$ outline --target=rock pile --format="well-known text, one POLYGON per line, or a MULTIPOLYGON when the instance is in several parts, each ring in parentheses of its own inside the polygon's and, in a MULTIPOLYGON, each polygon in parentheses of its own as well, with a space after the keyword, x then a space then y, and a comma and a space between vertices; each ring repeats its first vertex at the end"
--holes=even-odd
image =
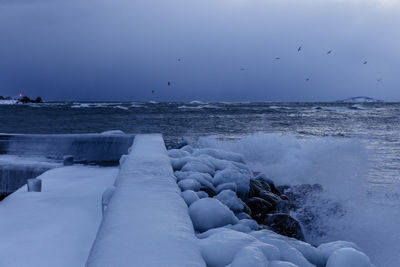
MULTIPOLYGON (((182 192, 182 196, 189 208, 189 213, 198 238, 202 255, 208 266, 214 267, 227 266, 234 267, 256 266, 291 267, 295 266, 302 267, 323 266, 336 267, 372 267, 369 259, 354 243, 339 241, 325 244, 315 247, 305 242, 301 224, 295 218, 290 215, 290 211, 301 208, 301 201, 296 201, 296 197, 301 198, 301 190, 293 190, 289 187, 277 187, 272 180, 262 173, 253 173, 247 165, 240 154, 213 149, 196 149, 187 145, 179 149, 173 149, 168 151, 177 181, 182 192)), ((318 185, 304 185, 304 191, 320 190, 318 185)))

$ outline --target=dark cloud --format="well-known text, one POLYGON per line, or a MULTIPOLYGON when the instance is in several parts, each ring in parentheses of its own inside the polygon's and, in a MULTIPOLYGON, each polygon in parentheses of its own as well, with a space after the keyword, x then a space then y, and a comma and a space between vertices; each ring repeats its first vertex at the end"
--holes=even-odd
POLYGON ((113 1, 99 0, 42 0, 8 1, 0 0, 0 95, 15 95, 21 91, 25 94, 33 96, 40 95, 46 99, 101 100, 194 100, 280 100, 284 101, 331 100, 357 95, 365 95, 388 100, 400 100, 398 69, 400 69, 400 28, 399 5, 388 1, 280 0, 267 1, 255 0, 229 0, 177 1, 145 0, 139 1, 117 0, 113 1), (330 50, 334 51, 329 55, 325 54, 330 50), (361 64, 368 59, 368 65, 361 64), (376 78, 383 78, 378 84, 376 78))

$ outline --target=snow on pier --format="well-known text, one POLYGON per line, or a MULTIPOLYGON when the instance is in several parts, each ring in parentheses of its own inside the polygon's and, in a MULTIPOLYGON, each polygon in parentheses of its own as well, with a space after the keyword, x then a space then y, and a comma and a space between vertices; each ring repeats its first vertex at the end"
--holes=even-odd
POLYGON ((105 189, 112 185, 118 172, 118 168, 72 166, 53 169, 39 176, 43 183, 42 192, 27 192, 26 185, 9 196, 0 203, 0 266, 15 267, 35 266, 48 267, 60 267, 83 266, 86 260, 101 220, 101 196, 105 189))
POLYGON ((106 211, 87 263, 88 267, 116 266, 120 267, 131 266, 205 266, 196 242, 192 223, 188 214, 188 208, 180 195, 180 191, 176 183, 170 161, 161 135, 137 135, 128 156, 123 157, 121 167, 115 183, 116 189, 106 211))

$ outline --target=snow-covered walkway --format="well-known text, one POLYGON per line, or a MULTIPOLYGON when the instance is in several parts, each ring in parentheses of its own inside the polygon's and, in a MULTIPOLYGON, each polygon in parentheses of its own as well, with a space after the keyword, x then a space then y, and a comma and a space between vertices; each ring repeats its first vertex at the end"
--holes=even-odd
POLYGON ((84 266, 101 220, 101 196, 105 189, 112 185, 118 172, 117 168, 73 166, 53 169, 41 175, 43 191, 39 193, 35 192, 27 192, 26 185, 15 192, 0 203, 0 266, 9 267, 25 267, 29 266, 52 267, 75 267, 84 266))
POLYGON ((196 242, 192 223, 189 217, 187 206, 180 195, 180 191, 176 183, 170 161, 161 135, 137 135, 129 154, 122 159, 121 168, 116 181, 116 189, 107 209, 87 263, 87 267, 134 266, 180 266, 184 267, 199 266, 205 266, 196 242))

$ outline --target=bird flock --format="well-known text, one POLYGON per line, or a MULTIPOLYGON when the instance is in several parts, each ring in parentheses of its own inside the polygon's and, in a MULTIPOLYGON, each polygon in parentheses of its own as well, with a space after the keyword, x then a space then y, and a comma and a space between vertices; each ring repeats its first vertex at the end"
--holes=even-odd
MULTIPOLYGON (((333 50, 330 50, 326 52, 326 55, 331 55, 333 52, 333 50)), ((302 46, 300 46, 297 48, 297 52, 300 53, 302 50, 302 46)), ((363 65, 367 65, 368 63, 368 61, 367 60, 362 62, 363 65)), ((312 79, 309 77, 308 77, 304 80, 307 82, 308 82, 312 79)), ((377 78, 376 81, 378 82, 380 82, 384 79, 380 78, 377 78)), ((241 66, 240 71, 245 71, 245 68, 241 66)), ((281 59, 280 57, 275 57, 276 62, 277 61, 281 59)), ((167 84, 169 86, 171 86, 171 81, 168 81, 167 84)), ((180 58, 178 58, 177 61, 180 62, 183 60, 180 58)), ((155 90, 150 91, 154 94, 155 92, 155 90)))

